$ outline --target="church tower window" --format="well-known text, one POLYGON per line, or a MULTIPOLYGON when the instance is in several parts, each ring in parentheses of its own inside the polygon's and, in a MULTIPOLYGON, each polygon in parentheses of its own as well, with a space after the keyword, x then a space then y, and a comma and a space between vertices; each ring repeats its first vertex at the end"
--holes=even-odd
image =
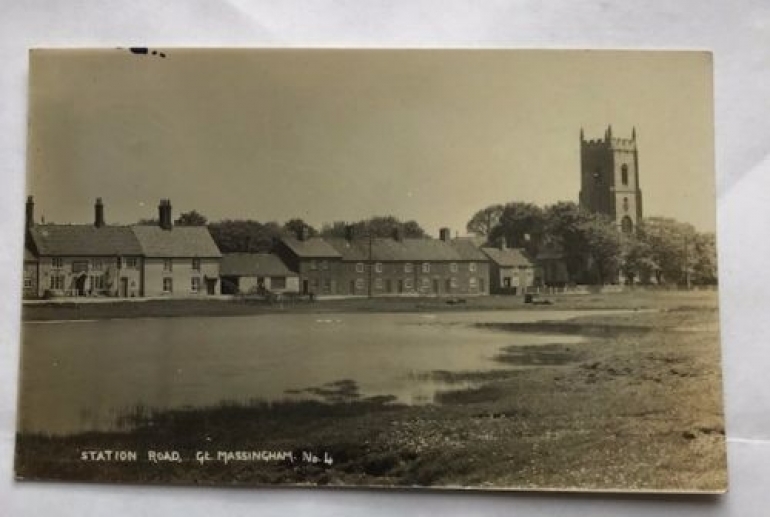
POLYGON ((627 164, 623 164, 621 167, 621 180, 623 185, 628 185, 628 168, 627 164))

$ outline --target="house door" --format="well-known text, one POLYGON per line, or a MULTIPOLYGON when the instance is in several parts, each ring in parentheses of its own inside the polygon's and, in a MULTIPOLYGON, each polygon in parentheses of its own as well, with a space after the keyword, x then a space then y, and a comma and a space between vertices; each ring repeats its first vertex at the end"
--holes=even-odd
POLYGON ((440 283, 438 279, 434 279, 433 282, 433 290, 435 294, 439 294, 440 287, 440 283))
POLYGON ((305 279, 305 280, 302 281, 302 294, 306 294, 305 295, 309 294, 309 281, 305 279))
POLYGON ((128 278, 124 277, 123 276, 120 280, 120 284, 119 295, 121 297, 127 297, 128 295, 128 278))
POLYGON ((392 291, 392 283, 391 279, 387 279, 386 282, 386 291, 387 293, 391 293, 392 291))
POLYGON ((208 295, 212 295, 216 294, 216 286, 217 280, 214 278, 206 278, 206 282, 207 292, 208 295))
POLYGON ((403 280, 399 279, 398 282, 398 293, 403 293, 404 288, 404 284, 403 280))
POLYGON ((75 281, 75 287, 77 296, 83 296, 86 294, 85 289, 85 285, 87 277, 85 274, 81 274, 75 281))
POLYGON ((505 277, 503 280, 503 287, 508 288, 512 287, 511 286, 511 278, 509 277, 505 277))

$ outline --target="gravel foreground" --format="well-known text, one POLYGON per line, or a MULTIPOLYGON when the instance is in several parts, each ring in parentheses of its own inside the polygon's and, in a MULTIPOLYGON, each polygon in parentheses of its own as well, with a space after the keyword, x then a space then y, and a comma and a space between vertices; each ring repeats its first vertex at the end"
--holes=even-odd
POLYGON ((401 406, 388 397, 364 398, 352 381, 341 380, 316 389, 317 400, 302 402, 254 403, 156 412, 141 408, 128 418, 134 426, 131 431, 86 433, 62 437, 17 434, 17 477, 25 479, 194 484, 282 484, 350 486, 400 486, 586 490, 721 492, 726 489, 725 429, 723 420, 717 296, 713 293, 673 294, 656 305, 661 310, 581 317, 566 322, 487 325, 500 332, 521 330, 585 336, 586 341, 577 345, 509 346, 502 350, 496 360, 518 368, 508 370, 426 373, 442 381, 457 382, 458 389, 440 393, 435 402, 424 406, 401 406), (126 461, 98 459, 93 451, 132 451, 137 457, 126 461))

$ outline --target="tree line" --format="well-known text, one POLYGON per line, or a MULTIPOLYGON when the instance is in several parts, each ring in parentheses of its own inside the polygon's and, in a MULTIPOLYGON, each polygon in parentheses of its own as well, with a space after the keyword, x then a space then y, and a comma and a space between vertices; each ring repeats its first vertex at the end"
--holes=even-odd
POLYGON ((620 232, 615 221, 604 214, 592 213, 571 202, 560 202, 542 207, 530 203, 513 202, 505 204, 494 204, 476 212, 467 224, 467 231, 477 235, 493 246, 503 243, 511 247, 523 248, 531 257, 536 257, 544 250, 552 249, 562 257, 570 283, 611 283, 620 279, 630 284, 653 279, 660 284, 712 285, 717 283, 716 241, 713 232, 699 232, 690 224, 663 217, 644 218, 633 233, 620 232))
MULTIPOLYGON (((717 283, 716 241, 713 233, 699 232, 690 224, 663 217, 646 217, 632 234, 620 232, 614 220, 605 215, 592 213, 571 202, 560 202, 542 207, 527 202, 512 202, 505 204, 493 204, 476 212, 467 223, 466 230, 482 239, 487 245, 523 248, 532 259, 549 250, 555 251, 564 263, 570 283, 613 283, 620 278, 629 284, 653 279, 660 284, 712 285, 717 283)), ((247 219, 228 219, 212 222, 199 212, 193 210, 181 214, 174 222, 180 226, 207 226, 221 252, 271 252, 276 238, 286 236, 297 236, 302 229, 310 236, 345 238, 349 226, 357 237, 391 237, 397 229, 406 238, 429 238, 424 229, 414 220, 403 221, 393 216, 378 216, 353 222, 335 221, 316 229, 300 218, 294 218, 282 223, 274 221, 263 222, 247 219)), ((158 224, 156 219, 142 219, 138 224, 158 224)))
MULTIPOLYGON (((228 219, 212 222, 195 210, 181 213, 174 223, 179 226, 207 226, 214 240, 221 251, 225 253, 242 252, 271 252, 276 238, 288 236, 297 237, 302 230, 310 237, 319 236, 331 238, 336 237, 343 238, 347 236, 349 226, 355 235, 361 237, 390 237, 397 231, 406 238, 428 238, 427 232, 414 220, 402 221, 392 216, 377 216, 353 222, 336 221, 322 226, 320 231, 299 218, 290 219, 282 224, 275 221, 261 222, 249 219, 228 219)), ((157 219, 142 219, 137 224, 154 225, 158 224, 157 219)))

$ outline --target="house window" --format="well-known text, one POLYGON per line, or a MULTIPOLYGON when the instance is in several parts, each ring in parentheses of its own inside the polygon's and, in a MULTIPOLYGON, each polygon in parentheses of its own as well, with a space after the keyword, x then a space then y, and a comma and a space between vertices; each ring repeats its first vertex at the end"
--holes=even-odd
POLYGON ((201 269, 201 260, 198 258, 193 258, 192 261, 192 270, 196 271, 200 271, 201 269))
POLYGON ((425 273, 430 273, 430 264, 426 262, 422 264, 422 272, 425 273))
POLYGON ((103 275, 93 275, 89 278, 91 279, 91 290, 105 290, 105 283, 103 275))
POLYGON ((100 260, 94 260, 92 264, 92 269, 96 271, 102 271, 103 269, 103 262, 100 260))
POLYGON ((323 288, 324 292, 328 293, 331 292, 331 279, 329 278, 325 278, 323 281, 323 288))
POLYGON ((450 280, 450 286, 452 289, 456 289, 458 286, 458 281, 456 277, 451 277, 450 280))
POLYGON ((55 268, 62 268, 63 266, 63 259, 60 257, 56 257, 52 258, 52 267, 55 268))
POLYGON ((127 257, 126 260, 126 266, 127 268, 136 269, 137 267, 137 258, 135 257, 127 257))
POLYGON ((382 278, 376 278, 375 281, 375 288, 379 290, 381 290, 383 287, 383 282, 382 278))
POLYGON ((168 272, 172 271, 173 267, 173 259, 164 259, 163 264, 163 270, 168 272))
POLYGON ((469 280, 469 286, 470 290, 476 290, 478 285, 477 286, 477 281, 476 277, 470 277, 469 280))
POLYGON ((479 290, 483 292, 485 292, 485 285, 483 277, 482 279, 481 277, 478 281, 479 290))
POLYGON ((404 272, 407 273, 412 273, 413 269, 413 264, 411 263, 405 263, 404 266, 404 272))
POLYGON ((412 289, 413 287, 413 283, 411 278, 408 278, 404 280, 404 287, 407 289, 412 289))
POLYGON ((172 293, 173 291, 173 283, 172 278, 163 278, 163 292, 166 293, 172 293))
POLYGON ((383 267, 382 263, 378 262, 375 265, 375 271, 378 273, 382 273, 383 269, 383 267))
POLYGON ((74 273, 87 272, 89 267, 89 265, 88 261, 73 261, 72 264, 72 272, 74 273))
POLYGON ((364 271, 364 264, 360 262, 356 264, 356 272, 359 273, 363 273, 364 271))
POLYGON ((32 278, 29 276, 25 276, 24 279, 24 287, 25 289, 29 289, 33 287, 33 285, 32 278))
POLYGON ((450 263, 450 272, 455 273, 458 271, 458 267, 457 263, 450 263))
POLYGON ((198 277, 192 277, 191 280, 191 291, 194 293, 198 293, 200 289, 200 278, 198 277))
POLYGON ((360 278, 359 278, 355 280, 355 289, 358 290, 363 290, 364 288, 364 280, 360 278))
POLYGON ((315 279, 315 278, 311 280, 311 286, 313 290, 317 290, 319 286, 318 279, 315 279))
POLYGON ((285 289, 286 287, 286 277, 282 276, 274 276, 276 277, 271 277, 270 281, 271 289, 285 289))
POLYGON ((311 260, 310 263, 310 270, 316 270, 317 268, 317 263, 315 260, 311 260))
POLYGON ((328 270, 329 268, 329 264, 327 260, 322 260, 320 264, 321 268, 321 270, 328 270))
POLYGON ((421 286, 423 290, 430 290, 430 278, 426 277, 422 277, 421 282, 421 286))
POLYGON ((476 272, 477 268, 477 267, 476 263, 469 263, 469 271, 472 272, 476 272))
POLYGON ((64 275, 52 275, 50 278, 50 289, 55 290, 64 290, 64 275))

